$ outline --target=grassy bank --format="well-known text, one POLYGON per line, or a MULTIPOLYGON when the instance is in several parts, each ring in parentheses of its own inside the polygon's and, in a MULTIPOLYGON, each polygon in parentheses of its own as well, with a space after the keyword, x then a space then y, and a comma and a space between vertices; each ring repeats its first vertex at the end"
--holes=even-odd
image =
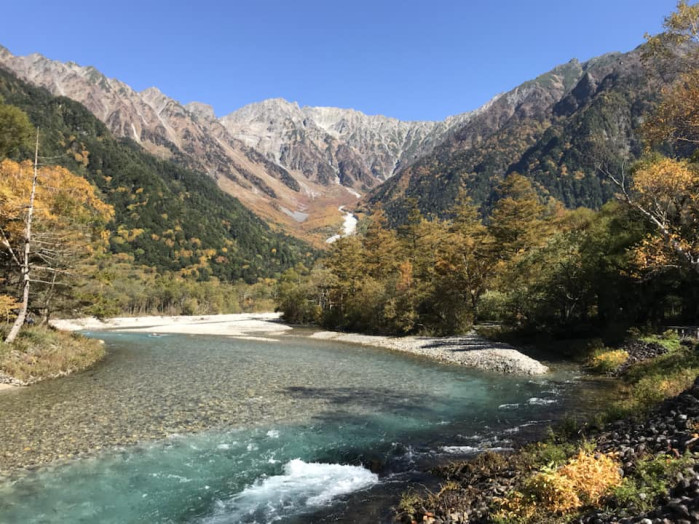
POLYGON ((15 379, 15 383, 30 384, 43 380, 62 376, 88 368, 103 358, 105 354, 104 346, 99 340, 89 339, 80 335, 58 331, 47 327, 25 327, 13 344, 0 343, 0 375, 5 375, 15 379))
POLYGON ((699 373, 699 343, 682 342, 670 335, 633 340, 618 348, 600 348, 590 353, 587 363, 589 371, 619 376, 620 390, 617 400, 605 406, 589 421, 582 423, 567 422, 552 430, 547 438, 521 447, 510 455, 486 452, 471 460, 458 462, 437 468, 434 472, 444 479, 440 489, 433 492, 414 490, 405 493, 397 509, 397 521, 404 522, 562 523, 567 522, 612 522, 638 515, 664 516, 663 511, 677 511, 676 519, 684 509, 692 510, 692 505, 677 494, 684 484, 699 483, 699 446, 696 451, 693 446, 699 439, 699 386, 695 382, 699 373))

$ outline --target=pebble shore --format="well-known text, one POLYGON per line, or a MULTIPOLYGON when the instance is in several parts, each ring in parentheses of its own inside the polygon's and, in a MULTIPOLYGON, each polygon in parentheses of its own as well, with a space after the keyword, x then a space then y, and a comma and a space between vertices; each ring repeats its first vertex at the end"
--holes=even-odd
MULTIPOLYGON (((539 375, 548 373, 548 367, 522 353, 510 345, 491 341, 473 332, 462 336, 446 337, 392 337, 321 331, 310 334, 311 338, 340 341, 384 348, 396 351, 411 353, 443 362, 490 371, 508 374, 539 375)), ((74 331, 85 330, 111 330, 156 333, 204 334, 242 337, 273 335, 278 336, 290 332, 292 328, 280 322, 280 313, 256 313, 251 314, 213 315, 200 316, 115 318, 104 321, 93 318, 53 321, 52 325, 59 329, 74 331)))
MULTIPOLYGON (((648 512, 640 512, 630 508, 618 508, 612 511, 593 511, 570 522, 581 524, 690 524, 699 522, 699 438, 695 429, 699 420, 699 377, 693 386, 678 396, 665 401, 648 416, 640 420, 619 420, 603 431, 587 432, 584 437, 594 442, 598 451, 606 453, 616 453, 620 457, 624 476, 632 474, 638 459, 651 456, 677 457, 689 454, 690 462, 686 469, 676 475, 674 484, 656 508, 648 512)), ((499 454, 492 456, 488 460, 459 462, 440 467, 436 470, 445 480, 458 482, 463 488, 444 493, 424 515, 422 521, 432 524, 490 523, 489 507, 495 499, 504 496, 517 486, 519 473, 512 463, 516 455, 499 454)), ((398 522, 411 522, 411 517, 399 515, 398 522)))
POLYGON ((510 345, 491 341, 473 332, 463 336, 445 337, 395 337, 373 336, 323 331, 312 334, 312 338, 340 341, 384 348, 419 355, 447 363, 462 365, 467 367, 508 374, 540 375, 549 372, 549 367, 525 355, 510 345))

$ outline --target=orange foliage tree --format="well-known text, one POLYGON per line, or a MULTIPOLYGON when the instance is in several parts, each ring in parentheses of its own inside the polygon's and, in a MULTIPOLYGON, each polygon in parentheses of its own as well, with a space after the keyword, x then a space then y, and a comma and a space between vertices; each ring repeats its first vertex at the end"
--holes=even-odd
POLYGON ((643 134, 649 146, 665 145, 677 155, 678 159, 653 156, 637 165, 629 182, 624 172, 614 175, 607 173, 621 191, 622 199, 647 219, 659 234, 648 237, 636 251, 637 261, 642 268, 653 270, 661 268, 683 266, 699 273, 699 166, 696 162, 696 147, 699 143, 699 46, 699 4, 690 5, 683 0, 678 3, 677 10, 665 19, 663 33, 648 38, 647 57, 660 57, 681 72, 677 80, 663 91, 662 98, 655 112, 649 116, 643 127, 643 134), (694 162, 680 157, 693 157, 694 162))
POLYGON ((37 289, 44 289, 44 309, 57 286, 68 285, 71 276, 76 276, 79 263, 103 247, 107 238, 104 229, 105 224, 113 215, 113 209, 99 199, 93 187, 84 179, 61 167, 47 166, 35 169, 29 161, 20 163, 5 159, 0 164, 0 269, 5 280, 3 294, 12 296, 12 289, 19 290, 15 295, 23 296, 30 283, 41 284, 37 289))

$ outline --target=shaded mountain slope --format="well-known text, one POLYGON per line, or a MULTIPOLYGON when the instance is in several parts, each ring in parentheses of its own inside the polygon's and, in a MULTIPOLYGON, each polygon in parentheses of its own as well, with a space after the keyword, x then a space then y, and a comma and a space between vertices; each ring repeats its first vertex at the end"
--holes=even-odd
POLYGON ((464 186, 474 200, 483 205, 486 212, 494 197, 493 189, 507 173, 515 171, 534 179, 542 195, 551 195, 570 207, 586 206, 596 208, 613 196, 614 189, 598 168, 603 165, 616 170, 623 162, 639 157, 642 148, 637 132, 644 113, 651 107, 659 92, 660 81, 649 75, 641 61, 639 49, 626 54, 616 53, 605 55, 581 64, 575 60, 561 66, 498 97, 486 108, 455 132, 442 144, 372 192, 366 199, 370 206, 381 204, 395 223, 406 217, 408 198, 415 199, 423 213, 443 215, 454 202, 460 187, 464 186))
POLYGON ((6 102, 25 110, 41 131, 41 153, 46 162, 61 165, 86 178, 100 189, 106 202, 114 206, 116 215, 110 229, 114 231, 111 242, 111 251, 133 259, 135 263, 151 266, 160 270, 182 271, 204 279, 213 274, 229 282, 243 279, 251 283, 260 277, 270 277, 310 256, 308 245, 275 232, 234 198, 221 192, 212 179, 169 161, 156 158, 132 140, 115 138, 105 125, 81 104, 67 98, 52 96, 47 90, 31 86, 0 67, 0 94, 6 102))

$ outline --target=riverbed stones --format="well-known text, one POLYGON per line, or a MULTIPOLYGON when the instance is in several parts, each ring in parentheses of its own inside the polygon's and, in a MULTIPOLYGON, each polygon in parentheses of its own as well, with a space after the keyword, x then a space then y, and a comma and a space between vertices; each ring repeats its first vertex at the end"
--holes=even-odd
MULTIPOLYGON (((654 455, 677 457, 691 455, 691 465, 677 476, 667 495, 661 499, 659 507, 645 514, 640 514, 631 508, 599 509, 593 510, 574 521, 581 524, 606 524, 610 523, 631 524, 699 523, 699 443, 699 437, 695 434, 699 418, 699 376, 693 386, 676 397, 667 400, 649 415, 640 420, 626 419, 616 421, 603 431, 587 431, 584 437, 595 442, 598 450, 607 453, 617 453, 622 461, 624 475, 633 474, 637 459, 654 455)), ((451 523, 459 522, 453 515, 465 515, 468 523, 489 522, 489 506, 497 497, 515 488, 519 476, 517 465, 510 461, 517 458, 516 453, 511 459, 481 456, 469 461, 441 466, 437 471, 445 480, 458 483, 460 488, 451 492, 446 492, 433 499, 430 509, 439 520, 451 523)), ((399 520, 413 517, 399 514, 399 520)))
POLYGON ((666 348, 660 344, 653 342, 647 342, 636 339, 631 339, 626 341, 620 349, 625 350, 629 355, 626 361, 613 372, 614 375, 622 375, 633 365, 662 355, 668 352, 666 348))
POLYGON ((462 365, 468 367, 507 374, 540 375, 550 371, 547 366, 527 356, 508 344, 490 341, 474 332, 461 336, 447 337, 389 337, 331 332, 316 332, 310 337, 380 347, 426 357, 446 363, 462 365))

